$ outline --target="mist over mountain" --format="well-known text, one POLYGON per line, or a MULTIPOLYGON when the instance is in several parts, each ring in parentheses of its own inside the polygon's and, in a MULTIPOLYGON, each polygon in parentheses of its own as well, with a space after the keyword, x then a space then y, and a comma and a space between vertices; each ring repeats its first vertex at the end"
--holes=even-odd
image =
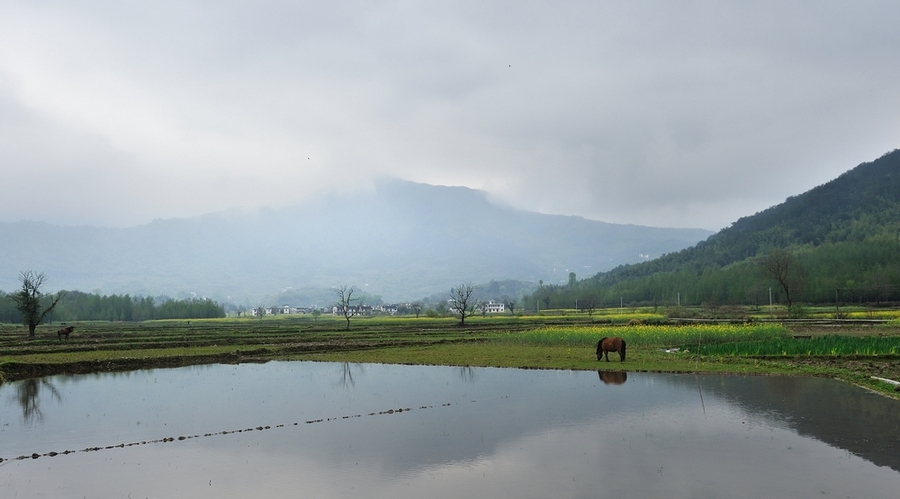
POLYGON ((158 220, 132 228, 71 227, 26 221, 0 224, 0 290, 16 290, 19 270, 43 271, 48 277, 47 288, 138 295, 200 296, 251 306, 263 297, 286 293, 303 305, 322 297, 332 286, 351 285, 390 301, 413 300, 467 281, 482 283, 495 280, 566 282, 570 271, 584 276, 680 250, 710 236, 710 230, 659 228, 606 223, 572 216, 545 215, 504 207, 490 202, 485 192, 459 187, 442 187, 389 179, 366 191, 335 193, 296 206, 247 212, 229 211, 191 218, 158 220))

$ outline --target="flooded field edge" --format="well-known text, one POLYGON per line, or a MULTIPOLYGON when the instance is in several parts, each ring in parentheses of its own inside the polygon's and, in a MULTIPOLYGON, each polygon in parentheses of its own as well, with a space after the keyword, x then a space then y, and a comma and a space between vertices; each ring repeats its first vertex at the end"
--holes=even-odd
MULTIPOLYGON (((275 355, 270 349, 261 348, 249 350, 237 350, 219 354, 181 355, 147 358, 123 358, 55 363, 33 363, 7 362, 0 365, 0 384, 31 378, 39 378, 48 376, 123 372, 148 369, 171 368, 213 364, 258 364, 272 361, 301 360, 316 362, 341 362, 333 359, 309 359, 297 358, 295 353, 288 355, 275 355)), ((877 376, 861 373, 859 367, 855 366, 853 371, 847 372, 834 368, 836 364, 863 363, 870 367, 875 363, 869 359, 826 358, 778 359, 783 364, 799 367, 793 373, 782 369, 763 368, 757 371, 735 370, 704 370, 702 362, 697 370, 671 369, 641 369, 635 365, 609 367, 599 364, 595 367, 565 367, 521 365, 502 365, 489 363, 460 365, 445 363, 397 362, 366 362, 376 364, 460 367, 490 367, 522 369, 593 371, 616 371, 681 374, 775 376, 806 376, 836 379, 886 397, 900 399, 900 386, 877 376)), ((898 359, 879 359, 883 362, 900 363, 898 359)), ((874 368, 874 372, 881 374, 881 369, 874 368)))
MULTIPOLYGON (((662 489, 686 492, 697 485, 721 492, 731 486, 716 479, 724 472, 747 484, 760 473, 776 472, 779 477, 745 489, 757 495, 770 492, 773 480, 798 497, 813 497, 812 493, 880 492, 900 476, 900 422, 888 416, 898 411, 897 402, 839 381, 812 377, 633 372, 620 369, 582 370, 436 366, 307 361, 261 361, 257 363, 222 363, 81 375, 62 375, 11 382, 0 393, 9 406, 0 408, 0 436, 6 443, 0 459, 0 486, 7 479, 12 491, 27 495, 59 487, 79 497, 98 485, 81 478, 86 468, 107 477, 132 476, 117 486, 104 480, 105 492, 172 495, 171 487, 152 480, 153 472, 174 473, 169 481, 181 490, 202 473, 203 482, 222 484, 239 476, 248 481, 262 472, 270 485, 258 495, 275 497, 296 482, 300 468, 304 485, 326 475, 322 497, 344 496, 355 487, 366 487, 374 497, 417 497, 434 491, 437 483, 500 497, 516 496, 524 491, 506 487, 510 476, 527 482, 543 472, 540 490, 553 496, 574 485, 564 477, 576 476, 581 488, 601 483, 606 491, 622 466, 646 478, 637 489, 653 496, 662 489), (846 477, 874 477, 862 490, 847 484, 846 477), (822 470, 844 478, 817 482, 822 470), (697 455, 700 463, 688 465, 679 455, 697 455), (424 488, 399 492, 408 482, 424 488)), ((207 488, 195 497, 211 497, 215 490, 207 488)))

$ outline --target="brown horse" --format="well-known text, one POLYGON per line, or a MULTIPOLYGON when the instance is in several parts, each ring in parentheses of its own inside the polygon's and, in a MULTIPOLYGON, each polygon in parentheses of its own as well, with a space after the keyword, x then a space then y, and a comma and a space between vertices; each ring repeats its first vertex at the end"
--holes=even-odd
POLYGON ((620 357, 620 362, 625 360, 626 354, 626 343, 621 337, 611 337, 613 338, 604 337, 597 343, 597 361, 602 360, 605 353, 607 363, 609 362, 608 355, 610 351, 618 352, 620 357))
POLYGON ((74 328, 74 326, 69 326, 61 328, 57 331, 59 341, 61 342, 63 337, 67 340, 69 339, 69 335, 73 332, 74 328))

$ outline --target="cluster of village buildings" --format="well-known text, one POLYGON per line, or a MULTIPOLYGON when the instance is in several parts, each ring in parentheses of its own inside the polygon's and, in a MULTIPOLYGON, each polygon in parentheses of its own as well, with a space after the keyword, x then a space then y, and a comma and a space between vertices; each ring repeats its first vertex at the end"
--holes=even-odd
MULTIPOLYGON (((415 305, 410 303, 402 304, 376 305, 355 305, 351 307, 353 315, 369 316, 374 315, 380 315, 415 314, 415 305)), ((250 314, 257 317, 261 312, 265 315, 281 315, 312 314, 316 310, 327 313, 330 309, 326 308, 304 307, 294 307, 287 304, 280 307, 263 307, 251 309, 250 314)), ((497 314, 504 313, 506 309, 505 303, 491 300, 481 303, 479 310, 485 314, 497 314)), ((344 315, 338 306, 332 306, 329 311, 334 315, 344 315)), ((453 300, 448 300, 448 308, 452 313, 455 309, 453 300)))

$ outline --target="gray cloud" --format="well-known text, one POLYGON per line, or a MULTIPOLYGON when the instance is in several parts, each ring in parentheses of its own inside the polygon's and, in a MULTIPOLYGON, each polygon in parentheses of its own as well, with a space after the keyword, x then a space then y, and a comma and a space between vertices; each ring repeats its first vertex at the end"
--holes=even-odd
POLYGON ((417 181, 484 188, 506 203, 543 212, 573 214, 613 222, 717 228, 834 178, 845 170, 900 146, 900 67, 896 63, 900 34, 894 27, 900 8, 895 2, 759 2, 735 5, 718 2, 568 3, 521 2, 389 3, 353 2, 153 3, 13 1, 0 4, 0 157, 4 180, 0 185, 0 220, 36 219, 54 222, 130 225, 160 217, 187 216, 231 207, 291 204, 322 191, 390 175, 417 181))

